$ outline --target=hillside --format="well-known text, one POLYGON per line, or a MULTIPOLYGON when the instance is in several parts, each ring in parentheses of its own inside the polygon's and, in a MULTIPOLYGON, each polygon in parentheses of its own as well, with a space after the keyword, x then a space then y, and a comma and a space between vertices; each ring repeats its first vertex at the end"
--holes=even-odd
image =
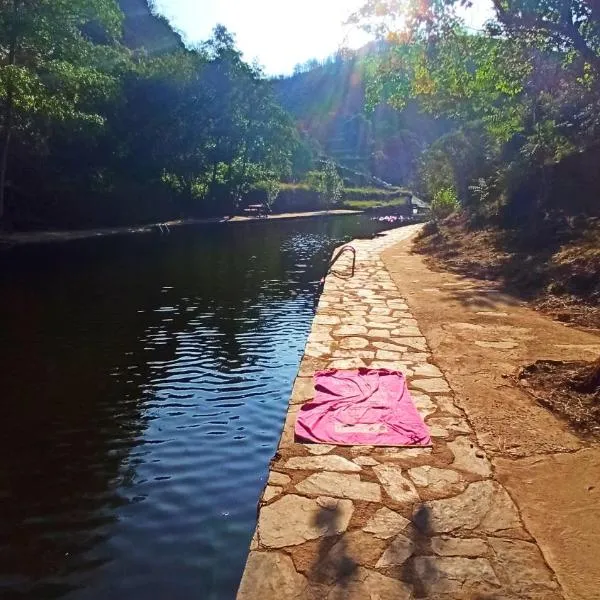
POLYGON ((446 131, 444 123, 421 114, 413 103, 401 112, 380 104, 370 111, 367 106, 366 78, 369 60, 379 50, 372 44, 356 54, 339 54, 322 64, 313 62, 305 70, 300 69, 292 76, 275 80, 276 93, 281 103, 296 119, 300 130, 317 142, 323 153, 342 165, 374 176, 395 185, 408 185, 413 178, 418 159, 426 146, 446 131))

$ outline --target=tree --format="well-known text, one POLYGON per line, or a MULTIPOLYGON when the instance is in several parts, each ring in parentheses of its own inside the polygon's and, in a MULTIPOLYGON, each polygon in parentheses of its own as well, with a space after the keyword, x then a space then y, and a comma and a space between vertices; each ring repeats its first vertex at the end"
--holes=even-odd
MULTIPOLYGON (((103 118, 94 107, 99 100, 105 99, 116 91, 114 72, 122 57, 115 43, 120 34, 122 14, 114 0, 0 0, 0 50, 2 58, 0 65, 0 94, 2 121, 2 144, 0 162, 0 221, 3 216, 11 143, 16 132, 29 126, 33 117, 43 121, 76 121, 93 126, 101 125, 103 118)), ((44 134, 38 129, 37 136, 44 134)))

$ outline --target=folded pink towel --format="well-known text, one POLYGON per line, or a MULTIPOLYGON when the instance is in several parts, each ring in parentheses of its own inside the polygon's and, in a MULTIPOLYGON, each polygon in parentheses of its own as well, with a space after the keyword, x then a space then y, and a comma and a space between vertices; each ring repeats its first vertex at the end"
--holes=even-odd
POLYGON ((428 429, 418 412, 408 391, 405 378, 401 372, 382 369, 361 368, 353 370, 330 370, 317 372, 314 377, 316 394, 314 400, 301 406, 295 429, 296 438, 301 441, 340 445, 409 446, 429 446, 431 441, 428 429))

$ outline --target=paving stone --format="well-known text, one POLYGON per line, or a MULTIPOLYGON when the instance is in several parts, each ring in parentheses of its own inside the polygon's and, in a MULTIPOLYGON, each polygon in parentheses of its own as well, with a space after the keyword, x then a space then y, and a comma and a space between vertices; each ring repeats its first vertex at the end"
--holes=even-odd
POLYGON ((260 552, 252 551, 249 556, 246 567, 237 596, 237 600, 280 600, 284 598, 288 600, 312 600, 313 596, 310 592, 307 579, 302 575, 296 572, 291 558, 284 554, 273 552, 260 552))
POLYGON ((396 318, 392 316, 387 316, 374 314, 370 314, 368 318, 370 323, 383 324, 395 324, 396 318))
POLYGON ((439 378, 443 377, 442 372, 434 365, 427 363, 419 363, 421 364, 414 365, 413 369, 416 376, 429 377, 439 378))
POLYGON ((370 314, 373 315, 386 316, 390 316, 392 311, 389 308, 376 306, 372 308, 371 307, 370 314))
POLYGON ((393 343, 380 341, 375 341, 371 344, 379 350, 383 350, 393 352, 399 353, 406 352, 407 348, 393 343))
POLYGON ((423 352, 427 351, 426 341, 424 337, 403 337, 398 339, 399 343, 403 345, 423 352))
POLYGON ((353 513, 354 508, 351 500, 338 500, 329 498, 317 499, 310 499, 295 495, 286 495, 269 505, 262 507, 259 516, 258 528, 260 541, 263 546, 273 548, 279 548, 298 545, 310 540, 340 534, 346 530, 353 513))
POLYGON ((460 408, 456 406, 451 398, 446 397, 436 396, 436 402, 438 406, 441 411, 454 416, 464 416, 464 412, 460 408))
POLYGON ((428 595, 444 594, 454 598, 476 598, 478 594, 483 594, 498 590, 500 584, 489 561, 483 558, 443 557, 426 556, 414 558, 414 570, 415 576, 421 584, 422 592, 428 595))
POLYGON ((406 529, 410 525, 410 521, 401 515, 385 507, 378 510, 363 529, 363 531, 373 534, 376 537, 382 539, 390 539, 406 529))
POLYGON ((533 597, 548 598, 548 590, 557 590, 558 587, 539 550, 534 544, 519 540, 490 538, 488 540, 494 552, 492 563, 500 578, 507 583, 511 592, 518 594, 520 598, 528 598, 533 597), (536 591, 542 593, 536 596, 536 591))
POLYGON ((359 456, 353 459, 353 460, 357 465, 366 466, 374 466, 378 464, 379 464, 379 462, 373 458, 368 456, 359 456))
POLYGON ((262 500, 264 502, 268 502, 282 493, 283 489, 282 487, 276 486, 268 485, 265 489, 263 493, 262 500))
POLYGON ((460 474, 453 470, 436 468, 428 465, 413 468, 408 471, 410 477, 417 487, 427 488, 431 492, 437 495, 448 496, 464 490, 465 485, 461 480, 460 474))
POLYGON ((471 429, 466 420, 456 417, 432 417, 427 420, 427 424, 430 428, 430 432, 433 437, 445 437, 449 435, 449 433, 471 433, 471 429))
POLYGON ((457 530, 475 530, 490 533, 521 527, 517 510, 512 500, 504 488, 497 483, 490 480, 470 484, 464 492, 453 498, 426 502, 417 509, 413 516, 413 520, 420 530, 436 533, 446 533, 457 530))
POLYGON ((376 568, 383 568, 403 565, 406 561, 414 552, 414 545, 411 539, 401 534, 399 534, 381 556, 376 565, 376 568))
POLYGON ((318 358, 322 357, 327 356, 331 353, 331 345, 329 344, 317 342, 308 342, 305 348, 305 355, 311 357, 318 358))
POLYGON ((314 383, 312 377, 297 377, 295 381, 290 402, 292 404, 303 404, 309 400, 314 398, 315 394, 314 383))
POLYGON ((338 336, 348 336, 363 335, 367 334, 367 328, 363 325, 344 325, 333 330, 333 335, 338 336))
POLYGON ((390 330, 382 329, 371 329, 369 330, 368 330, 367 334, 369 338, 384 338, 382 339, 388 338, 392 335, 391 334, 390 330))
POLYGON ((339 316, 322 314, 317 314, 314 318, 313 323, 317 325, 337 325, 341 322, 339 316))
POLYGON ((449 392, 450 388, 444 379, 440 378, 433 378, 429 379, 423 379, 411 380, 410 387, 422 390, 426 392, 433 393, 438 393, 449 392))
POLYGON ((391 464, 381 464, 372 468, 388 494, 393 500, 400 503, 410 504, 421 501, 413 483, 402 475, 402 470, 399 466, 391 464))
POLYGON ((405 326, 407 327, 398 328, 391 331, 391 334, 395 337, 400 337, 398 338, 407 337, 418 337, 422 336, 422 333, 418 327, 412 326, 405 326))
POLYGON ((376 360, 391 361, 396 361, 400 362, 403 361, 404 356, 402 352, 395 352, 384 350, 377 350, 376 355, 376 360))
POLYGON ((461 436, 447 444, 454 456, 452 467, 458 469, 485 477, 490 477, 492 472, 491 465, 484 452, 479 448, 467 437, 461 436))
POLYGON ((457 538, 443 536, 439 537, 435 537, 431 539, 431 548, 437 555, 444 556, 460 556, 473 558, 485 556, 489 550, 488 546, 485 541, 479 538, 457 538))
POLYGON ((296 489, 302 493, 313 496, 333 496, 339 498, 345 498, 353 500, 361 500, 373 502, 381 502, 381 491, 378 484, 369 482, 361 481, 359 474, 347 474, 331 472, 321 472, 312 475, 296 485, 296 489))
POLYGON ((403 361, 409 363, 417 363, 426 362, 428 359, 428 355, 425 353, 405 352, 403 355, 403 361))
POLYGON ((366 367, 365 362, 360 358, 349 358, 345 359, 337 359, 333 360, 328 363, 328 368, 333 369, 343 369, 341 370, 349 369, 353 369, 357 368, 366 367))
POLYGON ((484 341, 475 341, 475 345, 484 348, 503 350, 507 350, 516 348, 519 344, 514 341, 494 341, 490 342, 484 341))
POLYGON ((341 456, 335 455, 325 455, 323 456, 297 457, 290 458, 285 464, 285 468, 299 470, 316 470, 346 472, 359 472, 362 470, 360 466, 341 456))
POLYGON ((365 321, 365 326, 371 329, 386 329, 390 331, 398 327, 396 323, 387 323, 375 322, 371 320, 367 317, 365 321))
POLYGON ((406 365, 402 363, 392 361, 376 360, 371 362, 370 368, 375 369, 385 369, 395 371, 399 371, 406 377, 412 376, 412 370, 406 365))
POLYGON ((307 444, 305 446, 309 452, 313 455, 323 455, 328 453, 333 450, 336 446, 332 445, 320 444, 307 444))
MULTIPOLYGON (((341 582, 334 586, 326 597, 326 600, 399 600, 411 600, 412 596, 411 586, 408 584, 393 578, 382 575, 376 572, 362 567, 358 567, 349 578, 343 578, 341 582)), ((288 597, 281 596, 283 599, 288 597)))
POLYGON ((424 418, 430 415, 435 413, 437 410, 437 406, 430 398, 430 397, 424 394, 412 393, 411 395, 414 403, 420 415, 424 418))
POLYGON ((344 358, 348 359, 357 358, 372 360, 375 356, 375 352, 368 350, 336 350, 331 353, 332 358, 338 358, 342 359, 344 358))
POLYGON ((268 483, 271 485, 284 487, 290 483, 292 479, 288 475, 274 471, 270 471, 268 479, 268 483))
POLYGON ((369 346, 369 342, 367 339, 359 337, 344 337, 339 343, 339 347, 346 349, 360 349, 365 348, 369 346))

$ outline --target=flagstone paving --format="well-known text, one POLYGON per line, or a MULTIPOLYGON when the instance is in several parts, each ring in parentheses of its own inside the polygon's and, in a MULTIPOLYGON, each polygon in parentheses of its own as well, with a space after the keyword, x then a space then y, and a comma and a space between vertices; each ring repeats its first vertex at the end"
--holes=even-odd
POLYGON ((352 242, 358 253, 355 277, 350 276, 349 260, 341 259, 328 276, 294 387, 278 451, 272 462, 268 484, 260 502, 257 526, 237 600, 372 600, 433 599, 558 600, 564 597, 555 577, 523 523, 517 508, 506 490, 494 478, 491 464, 481 448, 463 411, 455 404, 452 392, 438 367, 432 364, 427 343, 400 292, 383 265, 380 252, 414 233, 414 226, 394 230, 383 237, 352 242), (405 373, 417 407, 432 432, 432 448, 341 447, 295 443, 293 431, 299 407, 313 397, 312 375, 317 369, 354 367, 397 368, 405 373))

